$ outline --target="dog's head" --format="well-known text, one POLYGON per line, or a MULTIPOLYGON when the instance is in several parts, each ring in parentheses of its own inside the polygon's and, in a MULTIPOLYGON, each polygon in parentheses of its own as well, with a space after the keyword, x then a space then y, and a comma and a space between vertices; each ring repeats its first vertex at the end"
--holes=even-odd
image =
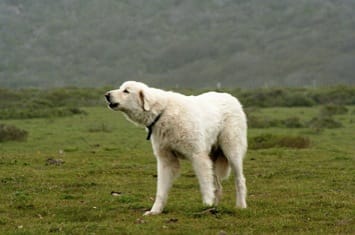
POLYGON ((109 108, 116 111, 121 111, 125 113, 133 121, 142 124, 146 121, 141 120, 143 116, 147 116, 151 112, 157 112, 153 110, 156 105, 157 101, 157 92, 153 92, 158 89, 151 88, 144 84, 139 82, 131 81, 127 81, 122 84, 119 89, 108 91, 105 95, 109 108))
POLYGON ((105 96, 110 108, 113 110, 117 110, 125 112, 126 111, 150 111, 150 104, 151 100, 148 99, 149 88, 148 86, 139 82, 129 81, 122 84, 119 89, 108 91, 105 96))

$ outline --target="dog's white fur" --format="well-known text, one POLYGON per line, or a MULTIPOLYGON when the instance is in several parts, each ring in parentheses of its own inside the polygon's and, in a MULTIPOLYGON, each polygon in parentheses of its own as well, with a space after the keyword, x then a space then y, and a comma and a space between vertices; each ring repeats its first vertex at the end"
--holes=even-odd
POLYGON ((236 206, 240 208, 247 208, 246 195, 247 191, 245 179, 243 172, 243 159, 247 149, 247 126, 246 117, 240 102, 232 96, 226 93, 209 92, 196 96, 186 96, 178 93, 152 88, 140 82, 129 81, 122 84, 119 89, 110 91, 105 94, 110 103, 112 109, 122 111, 128 119, 138 124, 148 126, 156 120, 157 116, 162 115, 152 128, 151 142, 157 161, 157 168, 158 174, 156 198, 153 207, 144 215, 151 215, 161 213, 167 200, 168 192, 172 185, 174 179, 179 174, 179 159, 184 158, 191 161, 199 182, 204 205, 211 206, 218 203, 222 192, 221 180, 229 176, 231 167, 235 175, 236 197, 236 206))

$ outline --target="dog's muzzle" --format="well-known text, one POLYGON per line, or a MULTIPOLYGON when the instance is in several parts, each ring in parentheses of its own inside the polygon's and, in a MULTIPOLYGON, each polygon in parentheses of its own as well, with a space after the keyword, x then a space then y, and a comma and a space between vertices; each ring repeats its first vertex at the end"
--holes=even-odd
POLYGON ((119 103, 109 103, 109 107, 112 109, 117 108, 119 105, 119 103))
POLYGON ((107 92, 105 95, 105 97, 108 103, 109 103, 109 107, 112 109, 117 108, 119 105, 119 103, 113 103, 111 100, 111 96, 110 92, 107 92))

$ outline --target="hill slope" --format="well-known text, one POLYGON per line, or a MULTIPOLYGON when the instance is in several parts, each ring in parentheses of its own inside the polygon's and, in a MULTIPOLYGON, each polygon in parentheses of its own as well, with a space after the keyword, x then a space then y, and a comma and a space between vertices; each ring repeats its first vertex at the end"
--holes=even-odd
POLYGON ((281 1, 277 0, 264 1, 258 0, 198 0, 194 1, 182 0, 121 1, 109 0, 60 0, 56 1, 36 0, 5 0, 0 2, 0 86, 13 87, 91 86, 116 85, 122 81, 132 79, 145 81, 153 85, 189 87, 214 87, 218 82, 225 86, 253 87, 258 86, 293 86, 342 84, 355 84, 355 2, 351 0, 336 1, 330 0, 303 0, 299 1, 285 0, 281 1))

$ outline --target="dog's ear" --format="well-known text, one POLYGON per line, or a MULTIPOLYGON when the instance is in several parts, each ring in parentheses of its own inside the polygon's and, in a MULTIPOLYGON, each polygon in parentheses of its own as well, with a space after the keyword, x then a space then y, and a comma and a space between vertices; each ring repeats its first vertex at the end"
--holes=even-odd
POLYGON ((147 92, 145 92, 142 90, 139 91, 139 96, 141 103, 142 109, 145 111, 150 111, 150 102, 146 93, 147 92))

